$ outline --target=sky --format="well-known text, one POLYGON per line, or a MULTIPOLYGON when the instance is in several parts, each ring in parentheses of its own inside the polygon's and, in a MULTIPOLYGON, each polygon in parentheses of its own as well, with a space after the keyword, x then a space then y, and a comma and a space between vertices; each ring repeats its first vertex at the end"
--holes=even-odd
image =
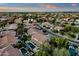
POLYGON ((30 12, 34 11, 38 12, 36 11, 41 11, 45 12, 43 11, 48 12, 53 12, 66 11, 79 12, 79 3, 0 3, 0 11, 17 11, 21 12, 19 11, 23 12, 27 12, 32 11, 30 12))

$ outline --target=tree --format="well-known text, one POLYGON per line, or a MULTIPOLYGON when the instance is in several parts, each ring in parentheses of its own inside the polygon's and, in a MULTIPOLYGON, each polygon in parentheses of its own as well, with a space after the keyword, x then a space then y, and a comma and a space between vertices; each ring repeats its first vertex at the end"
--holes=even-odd
POLYGON ((64 35, 65 34, 63 30, 58 31, 60 32, 60 34, 64 35))
POLYGON ((68 56, 69 54, 68 50, 65 48, 60 48, 62 49, 56 48, 55 47, 53 54, 55 56, 68 56))
POLYGON ((68 40, 66 39, 64 39, 56 37, 52 38, 51 36, 49 43, 51 42, 51 44, 57 47, 61 48, 62 47, 66 47, 66 46, 68 42, 68 40))
POLYGON ((45 43, 45 44, 41 46, 35 54, 35 55, 40 56, 48 56, 52 55, 53 50, 53 46, 52 48, 48 43, 45 43))
POLYGON ((73 27, 72 26, 71 31, 75 33, 79 33, 79 27, 73 27))
POLYGON ((68 35, 73 38, 77 37, 76 36, 75 33, 71 32, 68 32, 68 35))
POLYGON ((51 40, 49 40, 42 45, 35 54, 35 55, 40 56, 64 56, 69 55, 69 53, 67 49, 66 48, 66 47, 68 43, 69 42, 65 39, 55 37, 53 38, 53 37, 49 39, 51 40))
POLYGON ((31 35, 29 35, 23 34, 20 39, 24 44, 26 41, 32 40, 31 39, 31 35))
POLYGON ((66 32, 69 32, 71 29, 71 25, 66 25, 64 28, 65 33, 66 32))
POLYGON ((18 48, 19 49, 25 45, 20 41, 18 41, 15 46, 14 48, 18 48))
POLYGON ((27 40, 27 37, 24 33, 20 39, 24 44, 27 40))

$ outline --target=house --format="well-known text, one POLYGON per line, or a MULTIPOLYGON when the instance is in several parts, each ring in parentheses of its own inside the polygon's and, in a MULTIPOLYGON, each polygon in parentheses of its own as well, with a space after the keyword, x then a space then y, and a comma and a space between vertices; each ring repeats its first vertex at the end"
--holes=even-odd
POLYGON ((4 28, 8 30, 13 30, 17 29, 17 24, 10 24, 9 26, 9 24, 4 27, 4 28))
POLYGON ((14 44, 16 44, 16 39, 14 35, 13 35, 9 32, 7 33, 4 35, 2 35, 4 36, 0 38, 0 48, 2 48, 9 45, 14 44))
POLYGON ((44 43, 47 39, 43 32, 40 30, 34 29, 30 29, 32 36, 31 42, 32 41, 33 42, 38 46, 39 46, 44 43))
POLYGON ((28 24, 28 20, 24 20, 23 22, 25 26, 26 25, 28 24))
POLYGON ((0 38, 0 56, 18 56, 22 55, 19 49, 13 47, 13 46, 11 45, 16 44, 16 39, 14 35, 11 34, 13 33, 7 32, 9 33, 4 33, 6 34, 1 37, 0 38))
POLYGON ((43 32, 40 30, 36 29, 37 26, 33 24, 31 25, 30 26, 30 27, 28 31, 27 32, 32 36, 31 41, 37 45, 38 46, 39 46, 44 43, 47 39, 43 32))
POLYGON ((70 19, 68 18, 64 18, 64 21, 68 21, 70 19))
POLYGON ((60 31, 60 30, 64 28, 60 26, 56 26, 55 25, 54 30, 60 31))
POLYGON ((15 48, 14 48, 10 45, 5 47, 1 49, 0 50, 0 56, 21 56, 22 55, 19 49, 15 48))
POLYGON ((42 26, 45 26, 47 28, 53 29, 51 28, 55 27, 51 24, 47 22, 42 23, 42 26))
POLYGON ((8 20, 5 18, 0 18, 1 22, 2 21, 8 20))
POLYGON ((4 35, 10 32, 12 35, 16 36, 16 31, 12 30, 7 30, 9 31, 2 31, 2 35, 4 35))
POLYGON ((16 18, 14 22, 17 23, 22 23, 22 18, 18 18, 17 20, 16 18))
POLYGON ((79 25, 79 19, 76 19, 75 24, 78 25, 79 25))
POLYGON ((17 24, 11 24, 8 29, 17 29, 17 24))
POLYGON ((32 34, 32 40, 31 38, 32 42, 33 42, 38 46, 39 46, 45 42, 47 38, 45 37, 46 36, 40 33, 36 32, 32 34))

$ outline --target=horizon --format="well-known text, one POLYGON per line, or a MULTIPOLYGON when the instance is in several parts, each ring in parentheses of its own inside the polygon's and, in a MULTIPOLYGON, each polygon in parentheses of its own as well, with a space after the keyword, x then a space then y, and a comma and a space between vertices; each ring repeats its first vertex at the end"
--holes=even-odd
POLYGON ((79 3, 0 3, 0 12, 79 12, 79 3))

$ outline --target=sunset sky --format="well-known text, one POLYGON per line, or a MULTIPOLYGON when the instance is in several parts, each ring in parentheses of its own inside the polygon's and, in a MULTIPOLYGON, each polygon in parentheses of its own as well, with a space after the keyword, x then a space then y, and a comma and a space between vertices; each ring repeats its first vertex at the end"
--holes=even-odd
POLYGON ((36 11, 44 11, 47 12, 45 11, 49 12, 53 12, 66 11, 79 12, 79 3, 0 3, 0 11, 17 11, 21 12, 19 11, 23 12, 36 11))

